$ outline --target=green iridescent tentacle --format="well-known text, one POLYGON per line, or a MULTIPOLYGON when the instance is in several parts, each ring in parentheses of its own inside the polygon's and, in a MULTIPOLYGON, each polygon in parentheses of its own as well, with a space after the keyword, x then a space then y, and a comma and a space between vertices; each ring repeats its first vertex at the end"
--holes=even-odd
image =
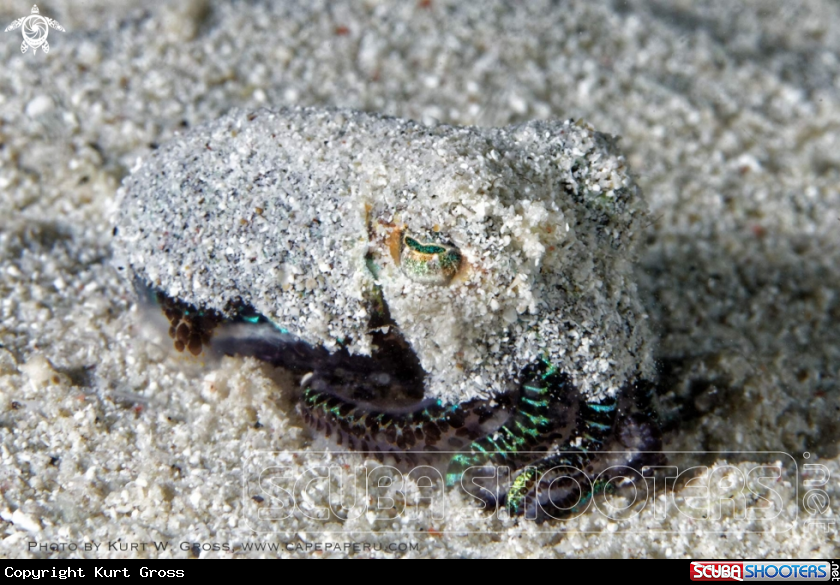
MULTIPOLYGON (((579 431, 570 444, 562 448, 559 453, 542 459, 527 467, 515 478, 507 496, 507 506, 512 515, 524 514, 529 497, 539 498, 539 494, 534 492, 539 489, 539 482, 546 472, 555 468, 568 468, 574 470, 574 474, 582 474, 595 453, 600 450, 614 427, 617 405, 615 399, 607 399, 599 403, 589 402, 582 405, 579 431)), ((586 502, 599 487, 593 485, 593 489, 579 494, 578 506, 586 502)), ((589 483, 587 478, 584 483, 589 483)), ((562 503, 554 503, 558 506, 562 503)))
POLYGON ((384 412, 363 404, 355 404, 325 391, 320 391, 308 386, 303 391, 302 410, 305 421, 329 437, 333 435, 337 443, 365 453, 370 453, 381 459, 384 454, 390 454, 398 457, 402 454, 432 452, 463 445, 482 434, 478 412, 464 405, 445 406, 439 401, 425 401, 404 412, 384 412))
POLYGON ((458 483, 467 469, 493 463, 499 465, 508 465, 516 468, 528 459, 530 452, 552 438, 552 433, 556 421, 551 409, 568 395, 569 378, 544 361, 537 365, 529 366, 523 373, 524 384, 516 411, 510 419, 495 432, 473 442, 469 447, 469 451, 455 455, 451 460, 447 471, 446 480, 447 485, 451 486, 458 483))

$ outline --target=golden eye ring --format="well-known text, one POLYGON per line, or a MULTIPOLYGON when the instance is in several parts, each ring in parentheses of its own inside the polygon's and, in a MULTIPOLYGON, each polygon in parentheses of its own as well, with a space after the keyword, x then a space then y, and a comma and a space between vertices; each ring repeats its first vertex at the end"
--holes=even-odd
POLYGON ((405 230, 401 235, 399 242, 399 264, 402 272, 412 280, 425 285, 444 285, 449 284, 460 269, 462 264, 462 255, 459 249, 454 245, 431 241, 422 241, 410 235, 405 230))

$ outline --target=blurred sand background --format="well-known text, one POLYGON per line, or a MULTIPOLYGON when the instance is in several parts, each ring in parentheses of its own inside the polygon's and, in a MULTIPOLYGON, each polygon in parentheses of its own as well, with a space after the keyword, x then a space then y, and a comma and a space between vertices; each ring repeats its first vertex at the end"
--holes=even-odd
MULTIPOLYGON (((51 0, 38 6, 67 30, 49 32, 50 53, 20 54, 20 30, 0 34, 0 415, 0 557, 308 556, 294 546, 318 542, 418 543, 419 548, 397 556, 837 557, 838 455, 840 387, 840 4, 829 0, 524 2, 378 1, 341 2, 122 2, 51 0), (109 245, 117 186, 139 159, 177 132, 219 116, 233 106, 279 106, 288 104, 348 106, 436 123, 495 125, 547 117, 583 118, 600 130, 619 136, 652 210, 638 274, 659 341, 660 407, 668 450, 789 452, 776 487, 786 503, 785 524, 749 523, 730 513, 694 520, 666 506, 661 518, 649 506, 630 519, 609 521, 593 510, 576 519, 537 526, 526 521, 491 520, 451 494, 447 503, 466 510, 467 519, 358 519, 326 523, 299 514, 287 520, 258 520, 261 502, 242 490, 258 450, 310 450, 314 441, 266 366, 231 358, 204 370, 172 358, 164 347, 141 337, 131 291, 111 268, 109 245), (95 542, 104 543, 98 552, 30 550, 30 544, 95 542), (124 543, 173 542, 168 551, 106 549, 119 538, 124 543), (802 500, 808 479, 825 492, 829 507, 802 500), (231 551, 181 550, 181 543, 227 543, 231 551), (245 550, 251 542, 279 543, 279 552, 245 550)), ((30 14, 30 2, 0 0, 0 24, 30 14)), ((672 455, 674 465, 723 464, 729 456, 672 455)), ((348 552, 317 555, 394 556, 389 552, 348 552)), ((359 457, 338 460, 357 466, 359 457)))

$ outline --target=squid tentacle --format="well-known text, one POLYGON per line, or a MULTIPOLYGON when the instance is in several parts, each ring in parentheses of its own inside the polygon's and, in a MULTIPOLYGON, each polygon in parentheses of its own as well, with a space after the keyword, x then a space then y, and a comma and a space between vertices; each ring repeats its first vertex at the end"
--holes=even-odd
POLYGON ((428 454, 462 447, 487 432, 487 424, 493 417, 480 402, 465 405, 445 406, 438 400, 425 400, 406 408, 386 411, 365 403, 354 403, 327 391, 315 389, 313 385, 305 384, 300 407, 305 421, 328 437, 332 436, 339 446, 345 445, 354 450, 374 455, 381 461, 386 453, 400 460, 403 456, 410 461, 428 457, 428 454))
POLYGON ((377 359, 353 357, 344 350, 335 353, 303 343, 244 304, 233 308, 234 318, 212 310, 199 310, 149 287, 137 287, 163 311, 169 323, 169 333, 177 350, 198 355, 207 348, 220 354, 252 356, 292 372, 301 385, 300 410, 306 423, 340 445, 384 460, 385 455, 412 463, 430 459, 438 452, 465 449, 450 458, 445 477, 447 487, 464 481, 471 470, 508 466, 515 474, 507 489, 477 484, 485 501, 504 502, 513 515, 537 513, 540 507, 553 506, 562 514, 587 501, 595 490, 552 487, 550 480, 556 467, 573 471, 565 478, 582 480, 593 457, 613 435, 618 407, 614 398, 594 403, 584 400, 568 376, 543 360, 525 367, 518 396, 497 396, 494 403, 477 399, 464 404, 446 405, 440 401, 416 398, 424 376, 415 359, 400 359, 401 354, 385 355, 377 359), (402 405, 384 404, 372 399, 382 390, 403 395, 402 405), (370 380, 378 376, 388 380, 379 384, 370 380))
POLYGON ((607 399, 598 403, 586 402, 582 405, 579 432, 575 441, 560 448, 560 452, 539 460, 522 470, 516 477, 507 495, 506 502, 510 513, 516 515, 525 514, 531 505, 535 504, 541 507, 552 507, 564 514, 569 512, 589 499, 598 487, 588 491, 583 489, 577 479, 581 479, 585 484, 590 482, 585 476, 587 467, 595 454, 601 450, 614 429, 618 403, 613 399, 607 399), (570 474, 565 476, 578 486, 560 495, 552 494, 552 487, 548 480, 552 470, 560 469, 570 474))
POLYGON ((482 466, 491 463, 499 466, 504 465, 519 467, 533 457, 533 451, 541 447, 546 448, 549 441, 558 438, 557 430, 563 417, 557 411, 557 407, 564 404, 573 388, 568 377, 544 362, 527 366, 522 375, 523 382, 516 411, 497 432, 485 436, 469 445, 469 451, 453 456, 446 474, 447 485, 454 486, 468 469, 482 466))

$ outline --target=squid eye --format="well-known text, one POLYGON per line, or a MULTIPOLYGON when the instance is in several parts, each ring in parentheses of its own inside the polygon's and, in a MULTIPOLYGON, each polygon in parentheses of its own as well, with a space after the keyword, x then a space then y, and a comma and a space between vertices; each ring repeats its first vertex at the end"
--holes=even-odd
POLYGON ((426 242, 420 241, 405 233, 400 240, 399 264, 403 273, 416 282, 429 285, 443 285, 448 284, 461 268, 462 256, 457 247, 436 242, 426 242))

